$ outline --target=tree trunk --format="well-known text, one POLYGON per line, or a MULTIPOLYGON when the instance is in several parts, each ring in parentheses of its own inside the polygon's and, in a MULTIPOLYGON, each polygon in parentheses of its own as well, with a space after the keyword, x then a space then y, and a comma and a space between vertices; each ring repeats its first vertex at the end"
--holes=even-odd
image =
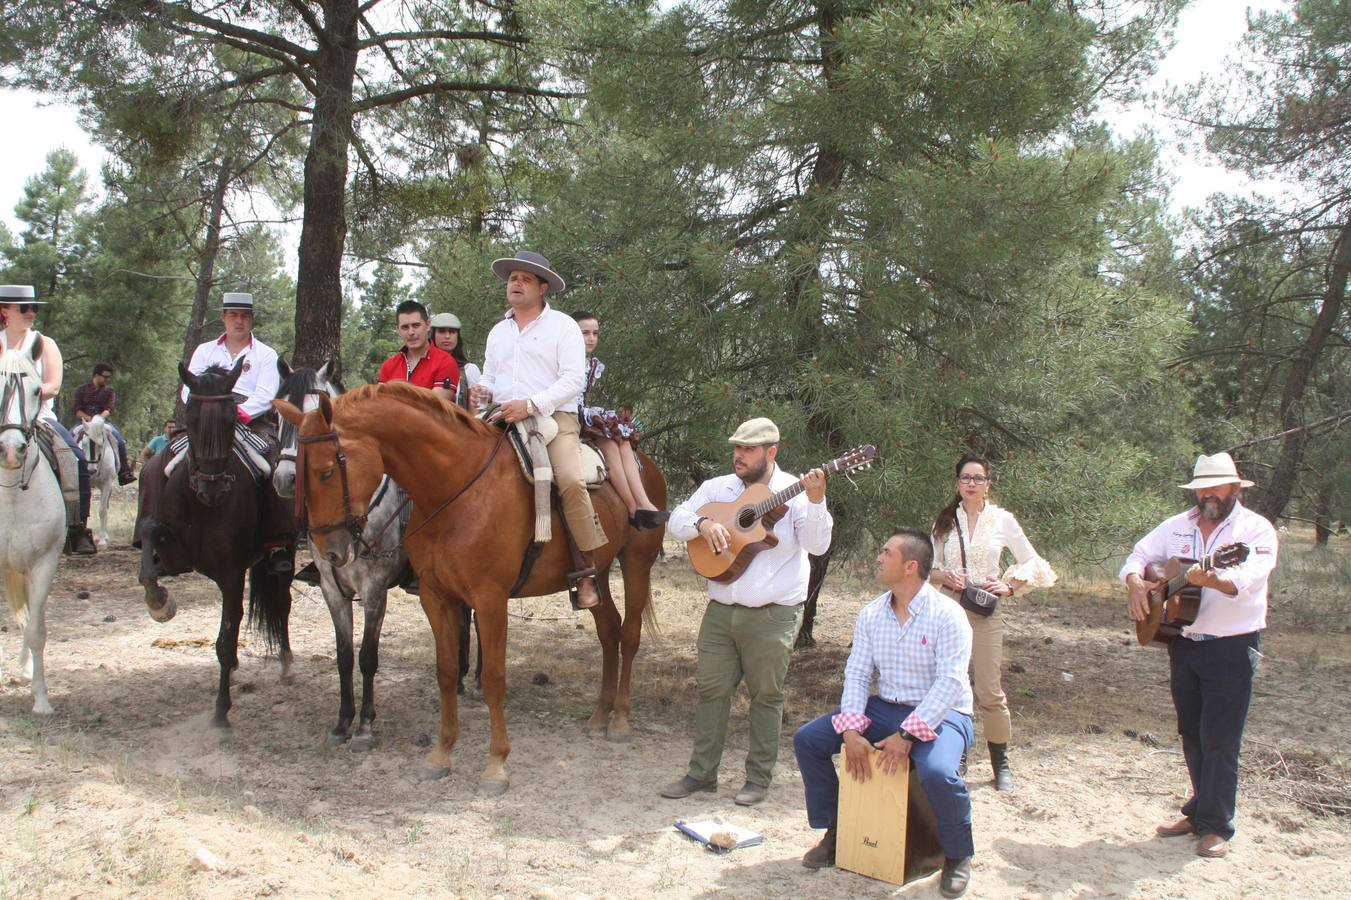
MULTIPOLYGON (((1303 346, 1295 357, 1285 384, 1280 408, 1282 430, 1299 429, 1303 395, 1331 333, 1340 318, 1351 261, 1351 218, 1341 228, 1334 246, 1325 295, 1318 315, 1303 346)), ((1282 514, 1293 492, 1308 437, 1308 430, 1300 429, 1287 435, 1284 439, 1267 487, 1257 506, 1258 511, 1273 522, 1282 514)))
POLYGON ((1328 481, 1321 480, 1315 494, 1315 512, 1314 517, 1316 546, 1326 547, 1332 534, 1332 522, 1331 509, 1332 487, 1328 481))
POLYGON ((317 367, 340 356, 342 307, 341 270, 346 232, 345 207, 349 150, 352 136, 354 76, 358 54, 356 48, 357 0, 331 0, 326 5, 327 13, 315 75, 316 92, 309 147, 304 166, 304 211, 299 248, 293 365, 317 367))
MULTIPOLYGON (((190 319, 185 331, 182 359, 186 365, 201 340, 201 335, 212 289, 215 283, 214 270, 221 243, 221 222, 223 218, 224 200, 232 176, 233 160, 227 157, 221 161, 209 204, 204 242, 198 263, 199 267, 190 319)), ((181 423, 183 419, 183 403, 180 391, 175 406, 175 419, 181 423)))

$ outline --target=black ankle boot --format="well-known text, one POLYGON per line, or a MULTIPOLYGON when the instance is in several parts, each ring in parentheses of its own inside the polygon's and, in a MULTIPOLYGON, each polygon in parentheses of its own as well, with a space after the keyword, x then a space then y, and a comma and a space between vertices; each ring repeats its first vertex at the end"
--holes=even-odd
POLYGON ((1014 779, 1007 758, 1007 744, 1000 744, 989 742, 988 746, 995 783, 996 791, 1005 791, 1012 790, 1014 786, 1014 779))
POLYGON ((65 548, 65 554, 92 555, 97 553, 97 547, 93 542, 91 532, 82 524, 69 526, 65 548))

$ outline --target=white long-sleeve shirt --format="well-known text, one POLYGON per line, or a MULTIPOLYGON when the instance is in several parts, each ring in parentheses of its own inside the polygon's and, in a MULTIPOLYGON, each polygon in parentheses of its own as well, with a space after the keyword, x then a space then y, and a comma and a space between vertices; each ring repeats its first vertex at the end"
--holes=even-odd
POLYGON ((493 390, 493 400, 500 403, 524 399, 530 399, 542 415, 551 415, 557 410, 575 413, 577 396, 581 393, 584 382, 585 347, 580 328, 572 317, 554 309, 546 303, 543 312, 524 328, 519 327, 512 312, 490 330, 486 345, 484 369, 478 383, 493 390))
MULTIPOLYGON (((230 371, 241 358, 245 359, 242 371, 233 388, 233 393, 244 398, 238 407, 252 419, 272 410, 271 401, 276 397, 280 378, 277 366, 278 353, 252 335, 249 343, 237 354, 232 355, 225 344, 225 334, 218 339, 202 343, 196 348, 188 365, 189 371, 198 376, 214 364, 230 371)), ((185 384, 181 390, 181 395, 185 402, 190 394, 185 384)))
POLYGON ((976 527, 972 530, 964 507, 958 503, 955 524, 942 541, 934 540, 935 568, 949 570, 962 568, 961 548, 957 528, 961 528, 962 538, 965 542, 967 574, 977 585, 988 579, 1013 580, 1023 582, 1023 590, 1052 586, 1058 578, 1050 566, 1034 549, 1016 518, 1011 512, 988 501, 976 520, 976 527), (1005 548, 1010 550, 1016 561, 1000 574, 1001 556, 1005 548))
POLYGON ((1239 565, 1217 571, 1219 577, 1232 583, 1238 590, 1236 597, 1208 587, 1202 588, 1198 617, 1192 625, 1183 629, 1183 635, 1200 634, 1220 637, 1251 633, 1266 628, 1269 577, 1275 566, 1278 553, 1278 539, 1276 531, 1267 519, 1236 502, 1230 513, 1212 532, 1208 541, 1202 538, 1198 524, 1199 510, 1195 508, 1167 519, 1137 543, 1118 574, 1123 583, 1130 574, 1142 575, 1148 564, 1162 565, 1171 557, 1199 559, 1226 545, 1241 542, 1249 547, 1248 558, 1239 565))
MULTIPOLYGON (((742 575, 731 583, 707 582, 710 599, 724 604, 759 607, 775 604, 791 606, 805 602, 810 569, 807 554, 823 554, 829 549, 834 523, 824 499, 819 503, 811 503, 803 492, 788 501, 788 511, 772 528, 779 544, 756 554, 742 575)), ((696 524, 699 508, 710 502, 735 502, 748 487, 735 473, 705 481, 688 499, 673 510, 667 524, 667 533, 674 539, 688 541, 700 537, 696 524)), ((775 466, 767 487, 776 492, 797 482, 799 478, 775 466)))

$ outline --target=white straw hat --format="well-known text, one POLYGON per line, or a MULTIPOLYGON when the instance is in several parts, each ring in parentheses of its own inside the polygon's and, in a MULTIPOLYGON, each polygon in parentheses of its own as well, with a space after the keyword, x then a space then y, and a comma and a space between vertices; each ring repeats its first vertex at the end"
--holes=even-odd
POLYGON ((1245 488, 1254 486, 1254 482, 1240 478, 1234 460, 1227 451, 1208 456, 1203 454, 1198 457, 1193 470, 1193 481, 1178 486, 1183 489, 1192 490, 1229 483, 1236 483, 1245 488))

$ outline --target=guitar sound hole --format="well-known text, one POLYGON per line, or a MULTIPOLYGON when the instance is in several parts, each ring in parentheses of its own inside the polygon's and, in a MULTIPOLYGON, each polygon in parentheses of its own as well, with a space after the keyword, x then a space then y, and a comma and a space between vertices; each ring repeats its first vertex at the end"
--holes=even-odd
POLYGON ((744 507, 738 513, 736 520, 739 528, 746 530, 750 529, 755 523, 755 517, 753 508, 749 507, 744 507))

